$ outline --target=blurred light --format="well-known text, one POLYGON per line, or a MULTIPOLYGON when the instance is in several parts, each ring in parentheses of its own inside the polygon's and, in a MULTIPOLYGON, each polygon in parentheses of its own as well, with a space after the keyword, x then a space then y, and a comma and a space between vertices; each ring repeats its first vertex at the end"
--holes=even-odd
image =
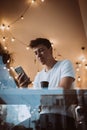
POLYGON ((87 69, 87 64, 85 64, 85 69, 87 69))
POLYGON ((52 48, 54 45, 52 42, 51 44, 52 48))
POLYGON ((27 45, 26 50, 29 50, 29 47, 27 45))
MULTIPOLYGON (((10 71, 10 69, 6 69, 9 71, 10 71)), ((10 77, 10 76, 9 75, 9 77, 10 77)))
POLYGON ((81 63, 78 64, 80 68, 82 65, 81 63))
POLYGON ((79 75, 77 80, 80 81, 81 81, 81 79, 79 75))
POLYGON ((5 67, 3 67, 3 69, 8 69, 5 67))
POLYGON ((11 60, 7 60, 7 63, 11 62, 9 61, 11 60))
POLYGON ((4 38, 3 36, 3 42, 7 41, 6 40, 5 36, 4 38))
POLYGON ((41 0, 41 2, 44 2, 46 0, 41 0))
POLYGON ((76 68, 76 71, 79 71, 79 68, 76 68))
POLYGON ((10 30, 10 26, 8 25, 6 29, 9 30, 10 30))
POLYGON ((14 42, 15 40, 15 38, 12 38, 11 41, 14 42))
POLYGON ((21 18, 23 21, 24 18, 22 14, 21 18))
POLYGON ((36 1, 37 0, 32 0, 32 3, 35 3, 36 1))
POLYGON ((14 71, 16 71, 13 69, 15 68, 11 66, 10 69, 14 71))
POLYGON ((5 45, 4 49, 7 50, 7 47, 5 45))
POLYGON ((9 76, 9 80, 10 79, 13 77, 9 76))
POLYGON ((1 26, 1 30, 4 30, 5 28, 5 24, 2 24, 1 26))

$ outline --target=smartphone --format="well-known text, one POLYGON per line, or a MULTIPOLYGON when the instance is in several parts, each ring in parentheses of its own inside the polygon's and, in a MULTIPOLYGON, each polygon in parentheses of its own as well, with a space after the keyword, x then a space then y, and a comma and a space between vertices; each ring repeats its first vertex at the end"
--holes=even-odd
POLYGON ((24 79, 29 78, 21 66, 17 66, 19 67, 15 67, 15 70, 17 74, 22 74, 23 72, 24 75, 25 76, 22 76, 26 78, 24 79))

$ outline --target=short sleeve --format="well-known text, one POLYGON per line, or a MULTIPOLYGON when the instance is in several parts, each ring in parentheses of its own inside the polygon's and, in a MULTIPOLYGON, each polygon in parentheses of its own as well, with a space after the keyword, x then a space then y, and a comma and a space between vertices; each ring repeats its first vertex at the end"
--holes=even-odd
POLYGON ((65 60, 62 62, 61 69, 61 78, 66 77, 71 77, 75 79, 75 74, 73 66, 70 60, 65 60))

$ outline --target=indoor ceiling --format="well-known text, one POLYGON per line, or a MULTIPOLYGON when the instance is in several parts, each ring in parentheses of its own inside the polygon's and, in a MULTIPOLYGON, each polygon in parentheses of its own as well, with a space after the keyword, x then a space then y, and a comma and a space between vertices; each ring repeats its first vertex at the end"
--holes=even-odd
POLYGON ((81 56, 82 52, 81 47, 85 47, 85 56, 87 56, 87 13, 86 15, 87 9, 87 1, 85 0, 44 0, 44 2, 41 2, 41 0, 34 0, 34 3, 31 4, 32 0, 0 0, 0 42, 5 46, 7 46, 9 51, 13 53, 14 57, 14 62, 13 66, 16 66, 21 65, 30 76, 32 80, 40 67, 40 66, 37 62, 35 65, 35 58, 33 54, 32 50, 26 50, 26 48, 30 41, 31 40, 38 37, 45 37, 52 41, 53 42, 54 48, 54 54, 57 59, 61 54, 61 58, 65 58, 69 59, 74 63, 79 60, 80 55, 81 56), (1 25, 3 25, 4 23, 5 27, 9 25, 10 26, 10 30, 1 30, 1 25), (15 40, 13 43, 11 40, 12 36, 15 40), (22 21, 21 16, 25 17, 22 21), (7 41, 3 41, 3 36, 6 40, 7 41))

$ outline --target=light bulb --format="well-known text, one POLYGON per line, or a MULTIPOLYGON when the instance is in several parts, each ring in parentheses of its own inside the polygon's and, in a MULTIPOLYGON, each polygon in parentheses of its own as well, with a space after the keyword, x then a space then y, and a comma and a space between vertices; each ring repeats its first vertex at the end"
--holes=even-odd
POLYGON ((14 42, 15 40, 15 38, 12 38, 11 41, 14 42))
POLYGON ((36 0, 32 0, 32 3, 35 3, 36 0))
POLYGON ((5 45, 4 49, 7 50, 7 47, 5 45))
POLYGON ((22 14, 21 18, 23 21, 24 18, 22 14))
POLYGON ((5 36, 4 38, 3 36, 3 42, 7 41, 6 40, 5 36))
POLYGON ((8 25, 6 29, 9 30, 10 30, 10 26, 8 25))
POLYGON ((29 47, 27 45, 26 50, 29 50, 29 47))
POLYGON ((81 81, 81 79, 79 75, 77 80, 80 81, 81 81))
POLYGON ((4 30, 5 28, 5 24, 2 24, 1 26, 1 30, 4 30))
POLYGON ((44 2, 46 0, 41 0, 41 2, 44 2))
POLYGON ((79 68, 76 68, 76 71, 79 71, 79 68))
POLYGON ((85 64, 85 69, 87 69, 87 64, 85 64))

